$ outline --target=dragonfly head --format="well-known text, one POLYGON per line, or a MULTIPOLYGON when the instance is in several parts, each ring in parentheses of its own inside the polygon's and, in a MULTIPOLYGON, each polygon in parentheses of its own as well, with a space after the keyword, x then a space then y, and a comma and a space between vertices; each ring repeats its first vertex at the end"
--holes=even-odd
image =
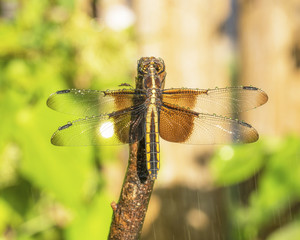
POLYGON ((165 65, 163 59, 159 58, 151 57, 142 57, 138 62, 138 79, 143 79, 143 88, 147 89, 148 88, 164 88, 164 83, 166 74, 165 69, 165 65))

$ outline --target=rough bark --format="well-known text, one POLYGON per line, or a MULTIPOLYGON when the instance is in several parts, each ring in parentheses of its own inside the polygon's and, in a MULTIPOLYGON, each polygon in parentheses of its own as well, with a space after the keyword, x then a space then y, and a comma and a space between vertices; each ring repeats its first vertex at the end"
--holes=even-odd
POLYGON ((128 240, 132 240, 139 239, 142 229, 146 213, 153 188, 154 184, 154 181, 150 179, 149 175, 146 168, 145 147, 145 142, 143 138, 141 141, 130 145, 130 151, 128 167, 126 175, 123 184, 120 196, 118 203, 113 202, 111 205, 113 210, 113 218, 108 239, 119 240, 117 239, 128 240))

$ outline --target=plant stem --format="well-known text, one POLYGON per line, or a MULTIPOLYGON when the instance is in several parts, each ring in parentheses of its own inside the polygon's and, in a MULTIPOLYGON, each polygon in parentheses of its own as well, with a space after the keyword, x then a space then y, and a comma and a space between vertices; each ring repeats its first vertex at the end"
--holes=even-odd
POLYGON ((143 139, 140 141, 130 145, 130 150, 128 167, 118 203, 112 202, 113 216, 109 235, 108 239, 112 240, 134 240, 139 239, 142 229, 146 213, 153 188, 154 184, 154 181, 150 179, 149 175, 146 168, 145 149, 145 140, 143 139))

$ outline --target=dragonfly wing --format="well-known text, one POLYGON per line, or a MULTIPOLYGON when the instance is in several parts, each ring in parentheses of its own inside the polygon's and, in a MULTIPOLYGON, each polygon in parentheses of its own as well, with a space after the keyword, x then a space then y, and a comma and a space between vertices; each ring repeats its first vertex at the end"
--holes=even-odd
POLYGON ((161 108, 160 114, 159 131, 161 137, 166 140, 172 142, 191 144, 220 144, 236 142, 237 143, 249 143, 257 141, 259 137, 257 131, 250 125, 246 123, 221 116, 199 113, 185 109, 179 108, 175 106, 164 104, 161 108))
POLYGON ((169 89, 163 90, 163 102, 170 104, 175 105, 198 112, 205 113, 223 114, 227 113, 240 112, 246 111, 262 105, 267 102, 268 98, 265 92, 257 88, 248 86, 243 86, 239 87, 218 88, 214 89, 169 89))
POLYGON ((140 104, 145 101, 145 93, 141 90, 127 89, 107 91, 89 90, 69 89, 71 90, 64 90, 54 93, 48 98, 47 103, 48 107, 60 112, 80 116, 97 116, 101 114, 117 111, 131 107, 131 106, 140 104))
POLYGON ((144 116, 145 108, 142 104, 141 106, 124 110, 103 115, 80 119, 68 123, 57 130, 53 135, 51 139, 52 144, 60 146, 74 146, 105 145, 116 145, 135 142, 141 140, 144 136, 144 123, 145 121, 144 116))

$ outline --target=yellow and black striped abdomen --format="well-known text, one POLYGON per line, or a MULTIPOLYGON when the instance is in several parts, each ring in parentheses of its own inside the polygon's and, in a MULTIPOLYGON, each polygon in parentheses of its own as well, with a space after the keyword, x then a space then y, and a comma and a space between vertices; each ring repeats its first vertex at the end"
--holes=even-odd
POLYGON ((146 123, 146 134, 145 138, 146 144, 146 153, 147 165, 147 169, 152 179, 156 179, 157 178, 157 174, 160 167, 160 148, 159 144, 158 119, 158 115, 157 110, 155 105, 150 104, 150 105, 147 112, 146 123))

